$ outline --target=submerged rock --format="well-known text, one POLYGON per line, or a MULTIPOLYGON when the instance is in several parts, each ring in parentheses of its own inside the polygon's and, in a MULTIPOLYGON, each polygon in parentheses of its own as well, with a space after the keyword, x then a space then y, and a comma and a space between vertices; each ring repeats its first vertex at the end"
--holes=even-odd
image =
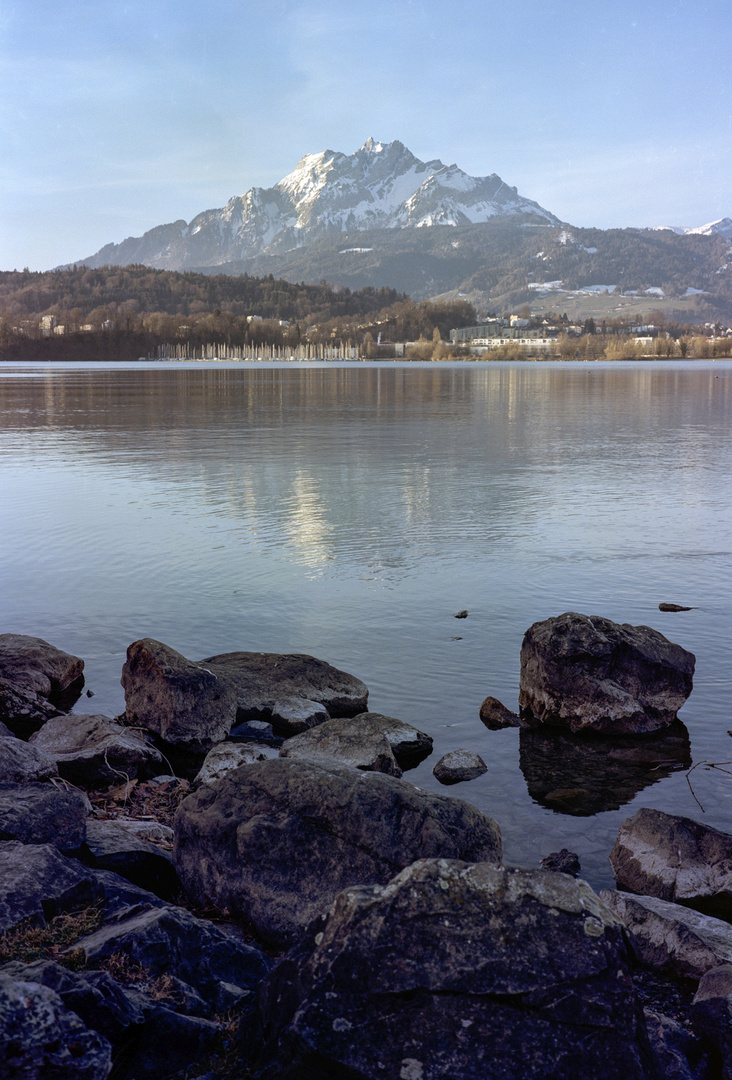
POLYGON ((421 791, 404 781, 380 773, 366 772, 338 764, 279 758, 237 769, 213 785, 203 787, 182 802, 175 819, 177 869, 187 895, 196 903, 224 907, 251 926, 263 939, 279 944, 291 942, 314 917, 326 908, 340 889, 359 883, 386 882, 395 872, 421 857, 441 856, 500 863, 502 851, 499 827, 491 818, 461 800, 421 791))
POLYGON ((634 816, 623 823, 610 857, 618 887, 625 890, 683 904, 720 918, 732 920, 732 836, 690 819, 643 807, 634 816))
POLYGON ((258 1077, 298 1076, 298 1080, 318 1080, 325 1076, 379 1080, 383 1077, 428 1080, 501 1080, 591 1077, 606 1080, 655 1080, 656 1074, 642 1012, 634 994, 623 928, 585 883, 542 871, 514 871, 444 859, 426 859, 412 864, 383 886, 357 886, 340 892, 328 913, 274 969, 260 998, 266 1045, 253 1074, 258 1077))
POLYGON ((535 624, 525 633, 522 646, 519 702, 523 716, 541 725, 568 728, 571 732, 592 731, 607 734, 645 733, 671 724, 692 690, 695 659, 692 654, 649 627, 615 623, 599 616, 588 616, 570 612, 535 624))

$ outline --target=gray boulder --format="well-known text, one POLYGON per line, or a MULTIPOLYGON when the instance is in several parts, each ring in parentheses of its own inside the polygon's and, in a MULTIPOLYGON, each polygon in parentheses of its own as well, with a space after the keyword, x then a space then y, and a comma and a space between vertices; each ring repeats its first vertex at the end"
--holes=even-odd
POLYGON ((125 693, 126 719, 130 724, 137 724, 155 733, 167 744, 174 747, 181 746, 195 753, 204 754, 215 744, 223 740, 235 722, 237 706, 235 694, 229 684, 203 665, 188 660, 169 646, 148 637, 132 643, 128 648, 121 679, 125 693))
POLYGON ((732 836, 690 819, 643 807, 622 825, 610 858, 618 887, 630 892, 644 894, 683 904, 720 918, 732 920, 732 836))
POLYGON ((388 740, 377 724, 373 724, 366 720, 362 722, 355 718, 328 720, 314 728, 288 739, 279 751, 281 757, 305 758, 310 760, 335 761, 368 771, 376 771, 400 778, 402 773, 388 740))
POLYGON ((163 899, 171 899, 179 892, 179 884, 172 857, 169 853, 152 843, 137 836, 128 829, 118 825, 112 820, 99 820, 90 819, 87 824, 86 841, 79 854, 82 861, 93 868, 111 871, 143 889, 152 892, 163 899))
POLYGON ((433 747, 433 740, 431 736, 407 723, 396 718, 375 712, 364 712, 353 717, 353 721, 363 733, 371 731, 383 735, 387 740, 398 765, 405 770, 411 769, 431 754, 433 747))
POLYGON ((0 718, 9 733, 25 740, 49 719, 59 713, 59 709, 34 691, 21 689, 8 680, 0 677, 0 718))
POLYGON ((0 842, 0 932, 12 929, 27 920, 34 925, 44 927, 47 921, 60 914, 79 911, 100 901, 104 895, 104 890, 92 871, 74 859, 66 858, 52 845, 27 845, 16 841, 0 842))
POLYGON ((634 993, 623 929, 586 883, 543 871, 514 871, 444 859, 416 861, 384 886, 357 886, 339 893, 329 912, 273 970, 260 999, 266 1045, 253 1071, 256 1077, 296 1076, 300 1080, 315 1080, 327 1076, 366 1080, 400 1076, 404 1080, 574 1080, 578 1077, 629 1080, 657 1077, 641 1010, 634 993))
POLYGON ((446 753, 436 764, 433 769, 433 773, 440 783, 449 785, 472 780, 487 772, 487 766, 479 755, 463 748, 446 753))
POLYGON ((631 934, 634 948, 641 962, 663 974, 676 978, 699 980, 707 971, 726 962, 732 962, 732 926, 721 920, 699 913, 681 905, 648 896, 638 896, 613 890, 601 890, 600 898, 625 926, 631 934))
POLYGON ((0 784, 9 783, 23 783, 41 781, 58 774, 54 759, 40 749, 32 746, 13 736, 6 737, 0 736, 0 784))
POLYGON ((28 844, 52 844, 62 851, 76 851, 83 842, 86 832, 87 812, 86 798, 79 792, 62 790, 50 783, 28 783, 22 784, 2 783, 0 787, 0 841, 18 840, 28 844))
POLYGON ((694 1030, 708 1041, 715 1049, 718 1055, 717 1071, 714 1075, 723 1080, 732 1080, 732 965, 727 964, 709 971, 701 980, 692 1004, 691 1016, 694 1030))
POLYGON ((278 749, 268 744, 259 744, 252 742, 223 742, 216 745, 207 755, 199 771, 194 778, 193 782, 195 786, 212 783, 240 766, 252 764, 278 755, 278 749))
POLYGON ((361 681, 321 660, 302 654, 283 655, 266 653, 234 652, 208 657, 201 662, 232 688, 236 696, 239 721, 269 721, 280 734, 295 735, 332 717, 354 716, 367 708, 368 690, 361 681))
POLYGON ((18 634, 0 634, 0 678, 7 680, 19 689, 35 693, 46 699, 55 694, 60 694, 83 675, 84 661, 55 647, 42 639, 18 634))
POLYGON ((226 1010, 238 1004, 252 993, 270 969, 272 963, 262 952, 204 920, 198 919, 182 908, 164 906, 145 910, 130 909, 130 914, 121 913, 119 918, 77 942, 73 949, 81 951, 88 965, 94 966, 113 955, 123 955, 134 965, 140 965, 152 980, 161 975, 170 975, 193 988, 207 1004, 211 1013, 226 1010))
POLYGON ((278 944, 291 942, 312 919, 329 905, 338 891, 353 884, 386 882, 397 871, 420 857, 451 857, 500 863, 502 852, 499 828, 491 818, 461 800, 424 792, 401 780, 380 773, 366 772, 338 764, 279 758, 237 769, 213 785, 203 787, 182 802, 175 819, 175 860, 186 895, 199 904, 213 903, 245 921, 265 940, 278 944))
POLYGON ((569 612, 532 625, 524 636, 521 652, 519 703, 523 717, 539 724, 563 727, 575 732, 591 731, 609 734, 645 733, 670 724, 692 691, 695 658, 692 654, 649 627, 615 623, 608 619, 569 612))
POLYGON ((89 787, 136 777, 143 778, 163 771, 165 767, 160 753, 152 744, 150 737, 141 732, 122 725, 108 717, 101 715, 82 715, 71 713, 52 718, 30 739, 30 743, 57 761, 59 774, 74 783, 89 787))
POLYGON ((0 972, 0 1075, 11 1080, 106 1080, 112 1068, 111 1047, 107 1040, 85 1026, 76 1014, 65 1007, 60 997, 51 989, 36 982, 24 981, 0 972))

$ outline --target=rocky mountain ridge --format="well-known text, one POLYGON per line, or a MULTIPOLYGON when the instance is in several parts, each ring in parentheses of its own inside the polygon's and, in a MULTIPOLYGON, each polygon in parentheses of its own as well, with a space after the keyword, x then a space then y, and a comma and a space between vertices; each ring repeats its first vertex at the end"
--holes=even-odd
POLYGON ((128 238, 119 244, 108 244, 95 254, 79 262, 89 266, 143 264, 159 268, 180 270, 215 266, 295 249, 327 236, 376 229, 415 229, 441 225, 460 226, 482 223, 498 218, 517 218, 543 224, 561 224, 555 216, 505 183, 499 176, 471 177, 453 164, 447 166, 437 159, 423 163, 399 141, 383 143, 369 139, 350 156, 329 150, 304 156, 294 170, 270 189, 256 187, 229 200, 223 208, 204 211, 188 223, 182 220, 156 227, 140 237, 128 238))

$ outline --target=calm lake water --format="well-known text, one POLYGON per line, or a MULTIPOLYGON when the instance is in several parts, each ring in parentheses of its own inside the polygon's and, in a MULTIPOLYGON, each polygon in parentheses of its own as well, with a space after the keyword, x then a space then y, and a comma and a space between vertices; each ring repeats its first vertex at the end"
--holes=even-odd
POLYGON ((449 792, 474 803, 500 821, 508 863, 530 866, 564 846, 579 852, 585 876, 596 888, 612 883, 607 857, 622 821, 644 805, 677 812, 732 831, 732 655, 732 364, 720 361, 610 364, 266 364, 0 365, 1 630, 38 635, 83 657, 93 699, 82 698, 75 711, 119 714, 125 705, 119 679, 127 645, 143 635, 161 639, 193 659, 233 649, 310 653, 359 676, 370 688, 370 708, 401 718, 433 734, 436 752, 408 776, 421 787, 449 792), (689 731, 663 741, 630 745, 580 742, 484 728, 477 713, 486 694, 516 708, 521 637, 531 623, 570 610, 656 628, 697 655, 695 689, 679 716, 689 731), (460 746, 479 752, 489 767, 484 777, 450 789, 441 788, 430 771, 441 754, 460 746), (661 600, 693 606, 687 613, 663 614, 661 600))

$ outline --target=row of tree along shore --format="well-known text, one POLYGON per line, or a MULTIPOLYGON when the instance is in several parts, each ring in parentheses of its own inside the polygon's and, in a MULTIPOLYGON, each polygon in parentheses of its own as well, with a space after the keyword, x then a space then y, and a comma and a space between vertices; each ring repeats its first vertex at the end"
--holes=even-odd
POLYGON ((316 286, 265 279, 173 273, 142 267, 77 268, 46 273, 0 272, 0 360, 68 360, 203 359, 258 360, 379 359, 445 360, 454 359, 564 359, 711 358, 730 355, 732 340, 719 325, 696 326, 671 322, 662 313, 651 313, 648 324, 638 328, 626 320, 613 319, 596 326, 591 318, 577 325, 558 313, 533 315, 526 304, 516 315, 480 316, 466 299, 415 302, 393 290, 368 288, 352 291, 322 283, 316 286))

